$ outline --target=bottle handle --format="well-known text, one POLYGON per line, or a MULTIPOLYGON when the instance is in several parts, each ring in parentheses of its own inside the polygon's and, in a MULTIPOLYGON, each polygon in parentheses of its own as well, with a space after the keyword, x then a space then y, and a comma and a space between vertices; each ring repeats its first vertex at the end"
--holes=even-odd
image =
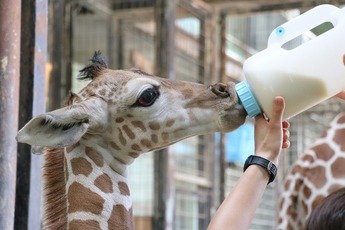
POLYGON ((328 4, 324 4, 313 8, 310 10, 287 22, 279 26, 274 30, 271 33, 268 40, 268 47, 274 46, 278 46, 280 47, 289 41, 301 35, 305 32, 310 30, 319 25, 325 22, 330 21, 334 24, 338 22, 334 21, 331 21, 332 18, 329 16, 333 13, 340 10, 339 8, 333 5, 328 4))

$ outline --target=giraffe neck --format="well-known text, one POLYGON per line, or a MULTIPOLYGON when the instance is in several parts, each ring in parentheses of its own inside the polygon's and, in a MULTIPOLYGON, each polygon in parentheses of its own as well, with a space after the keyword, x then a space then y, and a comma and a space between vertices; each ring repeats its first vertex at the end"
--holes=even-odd
POLYGON ((302 229, 313 210, 320 202, 324 198, 331 193, 345 186, 345 171, 343 166, 345 163, 345 144, 344 140, 345 132, 345 113, 342 113, 333 119, 328 128, 298 160, 293 166, 290 171, 286 176, 280 199, 280 203, 279 224, 278 229, 302 229))
POLYGON ((120 158, 114 158, 114 153, 105 148, 98 146, 90 146, 78 143, 76 145, 62 149, 51 149, 47 151, 45 155, 44 174, 45 178, 44 183, 44 199, 45 206, 44 229, 94 229, 126 229, 134 229, 132 211, 132 204, 128 186, 127 169, 128 162, 120 158))
POLYGON ((95 226, 95 229, 133 229, 132 204, 128 187, 127 168, 128 163, 123 159, 114 157, 114 153, 106 148, 99 146, 91 146, 80 144, 65 149, 66 167, 66 188, 67 210, 67 217, 68 229, 82 229, 86 227, 95 226))

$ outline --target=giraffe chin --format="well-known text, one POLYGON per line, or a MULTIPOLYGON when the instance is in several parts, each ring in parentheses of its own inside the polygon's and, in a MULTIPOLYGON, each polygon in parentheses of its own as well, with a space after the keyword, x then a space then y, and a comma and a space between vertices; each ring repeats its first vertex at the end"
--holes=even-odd
POLYGON ((245 123, 247 115, 247 114, 243 107, 239 104, 235 105, 235 107, 239 109, 234 110, 233 107, 231 111, 225 111, 225 113, 221 118, 219 122, 220 131, 223 132, 230 132, 235 130, 245 123))
POLYGON ((38 146, 31 146, 31 153, 35 155, 42 155, 44 152, 44 147, 38 146))

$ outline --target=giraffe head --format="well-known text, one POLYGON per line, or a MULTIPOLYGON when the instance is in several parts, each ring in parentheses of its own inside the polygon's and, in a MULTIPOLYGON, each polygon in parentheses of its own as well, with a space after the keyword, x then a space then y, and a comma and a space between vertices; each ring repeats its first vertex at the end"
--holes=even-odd
POLYGON ((67 226, 71 229, 84 229, 84 226, 102 226, 102 229, 133 229, 133 219, 129 189, 127 185, 127 167, 140 153, 158 149, 190 136, 218 131, 225 132, 232 131, 244 123, 246 116, 243 107, 239 104, 233 83, 206 86, 201 84, 171 80, 152 76, 138 70, 109 70, 103 59, 98 52, 92 59, 92 64, 81 70, 81 77, 92 81, 77 94, 71 94, 66 107, 37 116, 30 121, 20 130, 17 136, 18 141, 41 147, 48 147, 45 152, 45 163, 43 168, 44 198, 45 209, 44 218, 44 225, 46 229, 61 229, 67 226))
POLYGON ((152 76, 139 70, 114 70, 108 69, 106 64, 100 53, 96 52, 92 59, 92 64, 81 70, 81 78, 92 80, 80 93, 71 95, 68 101, 68 106, 34 117, 18 134, 16 140, 36 146, 59 147, 71 146, 81 139, 98 138, 98 144, 109 145, 117 151, 129 153, 132 157, 137 157, 139 153, 158 149, 190 136, 220 131, 227 132, 234 130, 244 123, 246 116, 244 109, 239 103, 233 83, 224 84, 220 83, 209 86, 195 83, 166 79, 152 76))

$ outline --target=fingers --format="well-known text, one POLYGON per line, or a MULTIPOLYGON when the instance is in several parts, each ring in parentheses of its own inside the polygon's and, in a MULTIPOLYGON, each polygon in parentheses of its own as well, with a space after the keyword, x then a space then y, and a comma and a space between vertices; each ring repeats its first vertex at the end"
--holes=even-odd
POLYGON ((282 127, 286 129, 288 129, 290 127, 290 123, 287 121, 283 121, 282 123, 282 127))
POLYGON ((282 147, 283 149, 288 148, 290 147, 290 143, 289 138, 290 134, 288 128, 287 126, 287 128, 283 128, 283 138, 282 147))

